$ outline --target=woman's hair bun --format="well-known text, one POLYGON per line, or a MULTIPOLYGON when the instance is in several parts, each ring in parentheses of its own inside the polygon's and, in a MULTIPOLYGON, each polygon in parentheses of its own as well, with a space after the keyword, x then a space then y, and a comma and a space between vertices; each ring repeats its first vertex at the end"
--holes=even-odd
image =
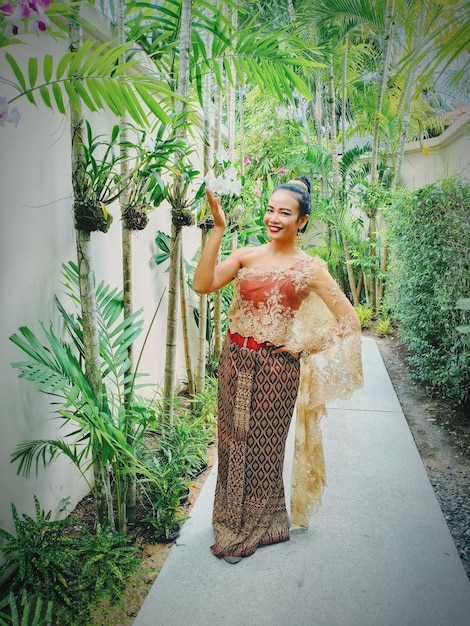
POLYGON ((287 185, 295 185, 302 188, 310 194, 311 192, 311 184, 309 179, 305 176, 301 176, 294 179, 288 181, 287 185))
POLYGON ((300 176, 296 178, 295 181, 299 181, 301 184, 302 182, 309 194, 310 192, 311 194, 311 183, 309 179, 305 176, 300 176))

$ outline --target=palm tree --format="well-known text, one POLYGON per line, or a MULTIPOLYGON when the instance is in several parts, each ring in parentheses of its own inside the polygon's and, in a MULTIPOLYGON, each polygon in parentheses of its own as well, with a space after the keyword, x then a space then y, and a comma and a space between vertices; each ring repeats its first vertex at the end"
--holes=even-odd
MULTIPOLYGON (((163 392, 169 414, 170 421, 172 417, 173 407, 171 400, 174 394, 177 318, 177 311, 178 289, 179 284, 178 275, 181 271, 181 216, 185 208, 185 184, 182 174, 178 174, 174 177, 171 203, 172 210, 171 245, 170 257, 168 310, 164 383, 163 392)), ((177 88, 176 92, 179 97, 175 102, 176 114, 179 126, 178 135, 185 139, 187 133, 187 107, 186 102, 189 92, 190 52, 192 16, 192 0, 182 0, 180 20, 179 51, 179 64, 177 78, 177 88)))
MULTIPOLYGON (((80 297, 83 326, 83 340, 85 363, 85 375, 99 403, 101 403, 102 391, 102 379, 100 367, 99 341, 98 326, 96 315, 96 298, 94 280, 93 261, 90 232, 78 226, 76 218, 76 239, 80 297)), ((110 482, 107 464, 98 450, 94 458, 93 468, 94 472, 96 500, 98 515, 101 523, 114 529, 114 516, 110 482)), ((80 108, 71 103, 70 114, 70 120, 72 143, 72 178, 75 200, 75 217, 80 209, 79 205, 81 193, 82 178, 80 174, 80 164, 83 142, 83 119, 80 112, 80 108)), ((79 13, 79 4, 74 0, 73 4, 74 14, 69 21, 69 32, 70 52, 74 53, 79 49, 82 43, 82 30, 79 13)))

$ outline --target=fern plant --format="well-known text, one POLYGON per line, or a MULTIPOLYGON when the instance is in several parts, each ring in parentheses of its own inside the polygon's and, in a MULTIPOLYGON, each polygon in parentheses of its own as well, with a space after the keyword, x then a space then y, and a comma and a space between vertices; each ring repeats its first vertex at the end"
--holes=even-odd
MULTIPOLYGON (((41 613, 44 607, 47 615, 54 609, 54 619, 57 624, 72 623, 77 626, 86 626, 89 622, 90 609, 104 598, 113 603, 119 599, 127 579, 136 572, 141 562, 138 550, 130 545, 124 536, 115 534, 109 529, 98 528, 96 534, 92 534, 84 525, 73 519, 51 520, 51 512, 45 513, 35 496, 35 519, 25 514, 21 518, 13 504, 12 509, 16 535, 11 534, 0 528, 0 551, 7 557, 0 567, 0 577, 14 570, 9 582, 8 604, 15 605, 13 597, 16 590, 21 589, 31 598, 37 596, 35 613, 38 625, 43 623, 41 613), (38 599, 47 599, 45 606, 38 599)), ((19 620, 18 609, 13 606, 11 619, 19 620)), ((30 621, 11 621, 12 624, 30 625, 30 621)), ((29 609, 24 607, 22 620, 29 609)))

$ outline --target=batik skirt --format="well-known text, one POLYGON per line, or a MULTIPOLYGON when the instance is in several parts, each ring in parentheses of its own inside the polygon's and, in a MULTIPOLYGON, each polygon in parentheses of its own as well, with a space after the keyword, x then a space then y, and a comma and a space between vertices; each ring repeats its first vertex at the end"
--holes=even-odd
POLYGON ((218 472, 213 515, 215 542, 210 548, 216 556, 248 556, 254 553, 258 546, 289 540, 289 522, 284 495, 283 470, 286 441, 298 391, 300 367, 299 361, 287 352, 274 353, 275 348, 269 347, 254 349, 243 348, 227 338, 224 344, 219 366, 218 431, 218 472))

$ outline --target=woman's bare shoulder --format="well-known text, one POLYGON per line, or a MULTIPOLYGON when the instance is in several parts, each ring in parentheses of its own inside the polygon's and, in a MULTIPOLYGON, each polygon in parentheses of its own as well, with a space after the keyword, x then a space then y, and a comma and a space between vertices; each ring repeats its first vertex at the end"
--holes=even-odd
POLYGON ((258 265, 260 261, 266 254, 265 244, 260 246, 252 247, 250 246, 238 249, 237 251, 238 255, 238 259, 240 263, 241 267, 254 267, 258 265))

